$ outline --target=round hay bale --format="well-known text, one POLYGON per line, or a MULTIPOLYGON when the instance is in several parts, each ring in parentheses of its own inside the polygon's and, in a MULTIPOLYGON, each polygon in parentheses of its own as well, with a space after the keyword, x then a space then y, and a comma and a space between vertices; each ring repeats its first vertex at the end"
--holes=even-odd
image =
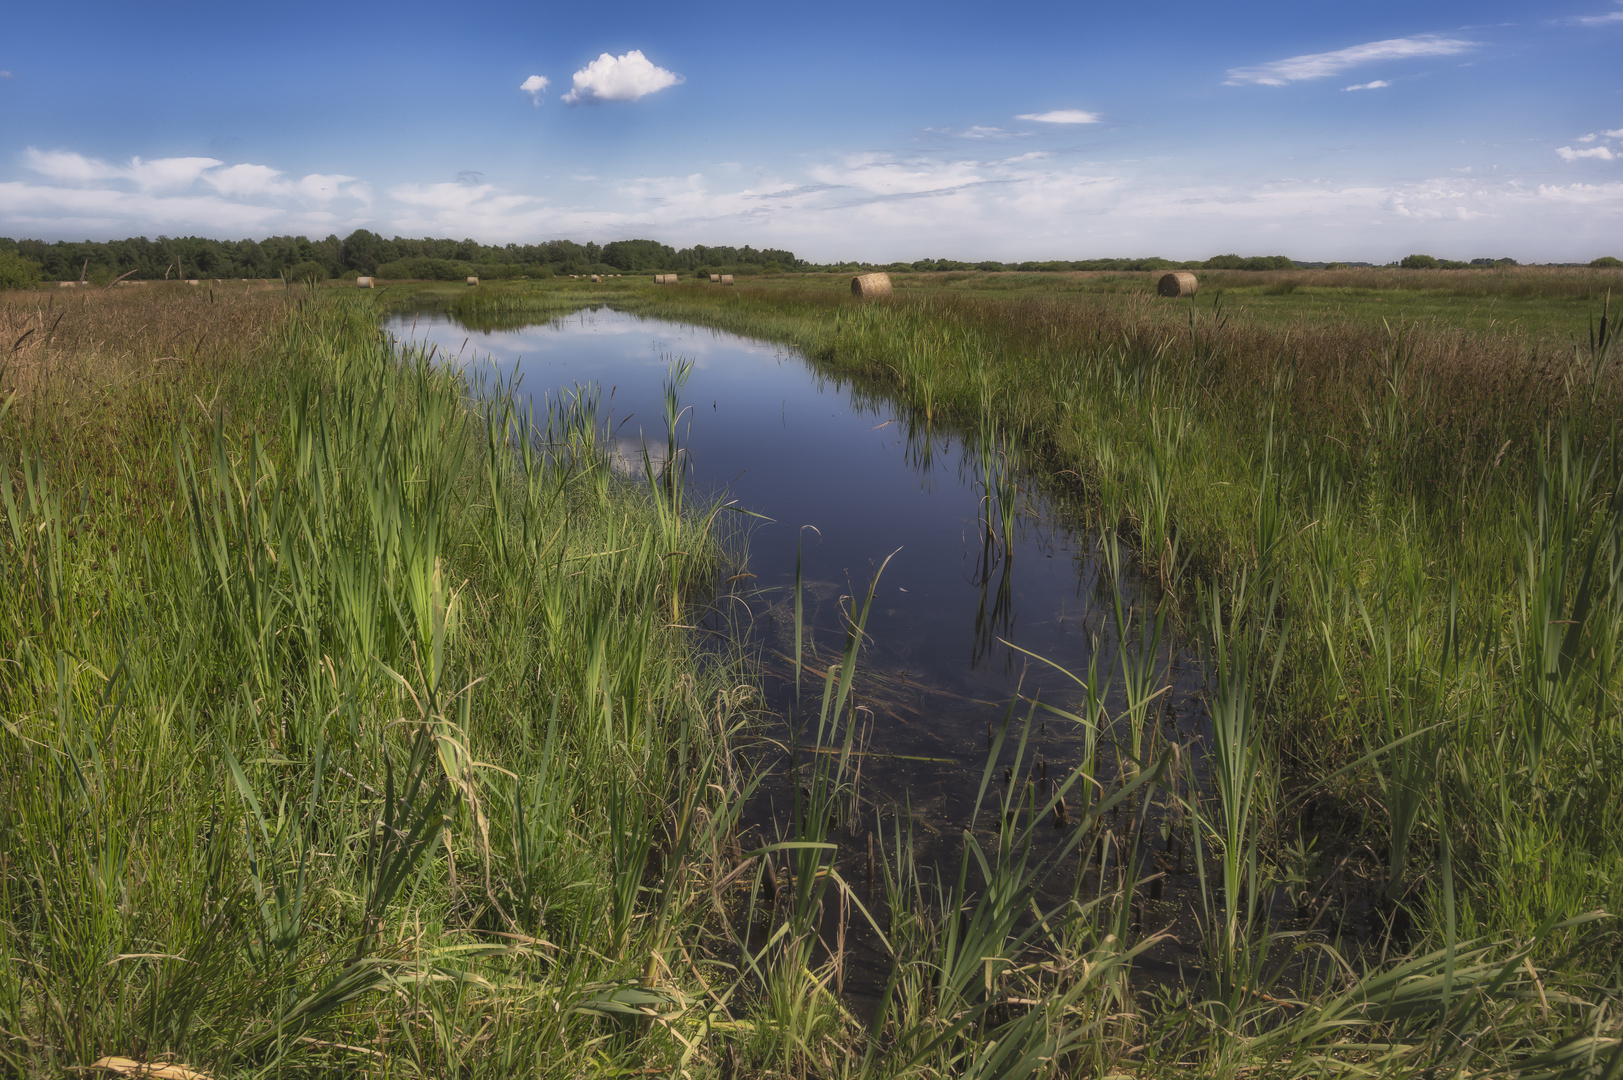
POLYGON ((719 283, 725 286, 732 286, 734 283, 733 275, 728 274, 719 275, 719 283))
POLYGON ((888 273, 876 272, 854 276, 851 283, 852 295, 863 299, 889 297, 893 295, 892 283, 888 273))
POLYGON ((721 274, 709 274, 709 280, 713 283, 719 283, 721 280, 721 274))
POLYGON ((476 286, 480 283, 478 277, 474 276, 469 276, 466 280, 466 285, 471 286, 476 286))
POLYGON ((600 282, 600 275, 594 274, 589 278, 593 282, 600 282))
POLYGON ((192 286, 196 286, 200 285, 200 279, 187 279, 185 283, 192 286))
POLYGON ((61 281, 57 283, 59 288, 72 288, 77 287, 78 282, 74 281, 61 281))
POLYGON ((1198 283, 1196 276, 1189 272, 1169 272, 1159 279, 1157 287, 1158 295, 1171 298, 1192 297, 1197 293, 1198 283))
POLYGON ((368 276, 359 276, 356 280, 356 284, 358 288, 369 289, 374 288, 374 281, 372 277, 368 276))

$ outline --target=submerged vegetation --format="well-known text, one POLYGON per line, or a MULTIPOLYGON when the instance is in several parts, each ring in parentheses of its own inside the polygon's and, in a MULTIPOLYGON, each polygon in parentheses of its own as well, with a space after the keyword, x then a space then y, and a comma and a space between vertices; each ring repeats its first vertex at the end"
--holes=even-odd
MULTIPOLYGON (((864 824, 855 697, 867 605, 851 609, 843 655, 811 671, 788 815, 767 838, 738 828, 752 790, 752 674, 730 649, 701 649, 689 630, 727 559, 714 508, 685 501, 679 482, 626 483, 609 467, 587 389, 525 415, 510 394, 379 336, 380 296, 279 288, 12 295, 0 307, 14 346, 0 373, 0 569, 8 602, 0 621, 0 1068, 51 1076, 114 1055, 234 1075, 1283 1075, 1617 1076, 1623 1068, 1617 911, 1623 904, 1623 448, 1616 426, 1623 383, 1608 317, 1561 346, 1539 335, 1230 317, 1221 302, 1159 303, 1139 292, 995 296, 923 288, 874 305, 787 279, 776 285, 479 287, 453 300, 470 325, 514 325, 600 302, 798 345, 816 363, 886 397, 919 430, 972 430, 1076 496, 1095 526, 1122 654, 1113 670, 1081 671, 1082 708, 1013 701, 998 721, 957 865, 920 865, 905 822, 864 824), (1152 988, 1134 977, 1168 860, 1199 875, 1197 967, 1152 988), (1161 632, 1198 641, 1208 668, 1209 747, 1171 743, 1151 719, 1161 632), (1033 762, 1026 736, 1036 723, 1066 723, 1125 748, 1120 775, 1105 775, 1091 753, 1063 776, 1033 762), (846 999, 847 933, 871 934, 886 968, 873 1000, 846 999), (1157 585, 1157 611, 1123 601, 1133 569, 1157 585)), ((996 468, 986 465, 988 529, 1009 529, 996 468)), ((667 413, 680 416, 681 371, 672 371, 667 413)))

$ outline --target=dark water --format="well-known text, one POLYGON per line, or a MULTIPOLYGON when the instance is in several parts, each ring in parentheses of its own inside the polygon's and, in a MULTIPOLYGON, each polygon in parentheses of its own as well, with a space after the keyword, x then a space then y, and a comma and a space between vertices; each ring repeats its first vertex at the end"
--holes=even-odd
MULTIPOLYGON (((628 473, 643 473, 643 445, 658 464, 667 442, 663 385, 676 359, 693 364, 679 395, 686 411, 678 432, 693 493, 719 493, 760 518, 748 520, 746 583, 731 614, 746 620, 766 662, 768 707, 786 717, 792 708, 793 593, 797 554, 801 558, 809 674, 804 690, 814 713, 824 669, 839 658, 849 613, 883 563, 855 688, 866 747, 860 783, 868 820, 909 812, 923 858, 954 860, 987 762, 989 725, 1000 725, 1012 702, 1022 721, 1033 698, 1077 712, 1083 696, 1075 680, 1029 653, 1085 678, 1092 658, 1102 678, 1118 671, 1111 594, 1094 539, 1069 527, 1062 504, 1032 488, 1017 470, 1012 545, 986 535, 1000 532, 979 444, 953 433, 919 430, 881 399, 822 374, 794 351, 722 333, 599 309, 545 325, 482 334, 430 313, 395 318, 385 328, 402 341, 431 342, 463 363, 487 363, 537 398, 596 383, 617 459, 628 473)), ((1199 744, 1205 735, 1200 676, 1187 656, 1163 646, 1158 662, 1165 691, 1150 711, 1160 741, 1199 744)), ((1026 768, 1042 760, 1055 777, 1078 762, 1083 744, 1078 724, 1041 712, 1032 726, 1026 768)), ((781 780, 755 815, 764 834, 783 813, 788 780, 781 780)), ((1108 732, 1100 738, 1099 779, 1108 789, 1118 772, 1108 732)), ((845 823, 857 853, 872 820, 845 823)), ((1161 917, 1146 920, 1167 926, 1177 918, 1169 902, 1161 917)), ((999 782, 1011 745, 994 768, 999 782)))

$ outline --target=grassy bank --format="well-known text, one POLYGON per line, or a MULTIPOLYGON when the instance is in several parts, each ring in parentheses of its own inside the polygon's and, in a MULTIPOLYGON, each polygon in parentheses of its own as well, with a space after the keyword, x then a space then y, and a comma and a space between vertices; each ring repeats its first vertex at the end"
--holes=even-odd
POLYGON ((1338 789, 1338 812, 1388 847, 1383 886, 1405 894, 1435 860, 1435 848, 1408 866, 1403 835, 1454 833, 1472 868, 1454 908, 1461 927, 1528 931, 1545 917, 1623 903, 1623 713, 1616 653, 1623 602, 1623 549, 1616 530, 1623 455, 1615 421, 1623 394, 1620 354, 1601 327, 1561 353, 1523 351, 1523 339, 1408 326, 1358 332, 1342 325, 1279 328, 1184 303, 924 298, 867 306, 785 291, 719 298, 696 289, 651 308, 796 343, 834 370, 889 390, 916 424, 996 425, 1028 448, 1049 475, 1074 484, 1096 509, 1098 525, 1129 537, 1145 572, 1188 605, 1202 587, 1278 594, 1271 614, 1282 671, 1266 704, 1279 763, 1308 782, 1400 737, 1428 729, 1422 775, 1400 783, 1425 793, 1425 805, 1395 819, 1389 801, 1397 779, 1368 770, 1356 790, 1338 789))
MULTIPOLYGON (((991 298, 925 290, 862 306, 834 290, 787 280, 727 290, 703 285, 460 296, 453 308, 488 325, 586 299, 797 345, 827 370, 892 399, 909 425, 1003 432, 1026 450, 1033 468, 1090 504, 1107 552, 1119 540, 1213 657, 1215 724, 1228 779, 1207 792, 1215 824, 1192 833, 1218 859, 1206 929, 1229 927, 1202 975, 1167 1015, 1208 1016, 1214 999, 1237 1030, 1292 1014, 1234 990, 1288 996, 1257 957, 1275 955, 1264 915, 1285 896, 1319 926, 1368 919, 1382 955, 1458 956, 1466 941, 1522 942, 1570 1003, 1607 1004, 1621 989, 1617 928, 1585 916, 1623 904, 1623 727, 1617 647, 1623 624, 1623 449, 1615 426, 1623 384, 1608 328, 1585 322, 1556 337, 1449 327, 1267 319, 1131 294, 991 298)), ((1205 1042, 1183 1028, 1209 1064, 1246 1042, 1205 1042)), ((1425 1051, 1387 1068, 1431 1067, 1447 1055, 1424 1040, 1425 1051)), ((1301 1008, 1326 1009, 1339 982, 1330 977, 1301 1008)), ((1454 1062, 1467 1070, 1487 1065, 1468 1054, 1454 1062)), ((1563 279, 1549 295, 1574 299, 1563 279)))
POLYGON ((4 300, 11 326, 34 319, 41 345, 7 373, 0 484, 5 509, 0 664, 0 1067, 12 1075, 57 1076, 110 1056, 183 1062, 212 1074, 567 1075, 658 1066, 688 1059, 709 1007, 693 996, 708 960, 692 949, 741 779, 730 771, 728 740, 747 696, 723 662, 700 658, 680 627, 689 600, 706 596, 719 554, 703 520, 614 481, 597 451, 590 404, 562 401, 547 415, 515 416, 496 386, 474 400, 456 375, 389 352, 369 298, 313 299, 282 291, 214 299, 176 288, 141 297, 90 296, 48 309, 25 295, 4 300))

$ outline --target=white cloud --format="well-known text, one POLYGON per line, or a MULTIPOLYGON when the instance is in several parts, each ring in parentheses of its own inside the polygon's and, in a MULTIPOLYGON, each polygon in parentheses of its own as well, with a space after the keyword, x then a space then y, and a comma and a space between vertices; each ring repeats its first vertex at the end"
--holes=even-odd
POLYGON ((1623 10, 1615 10, 1610 12, 1594 15, 1572 17, 1561 21, 1569 25, 1592 26, 1599 26, 1619 23, 1623 23, 1623 10))
POLYGON ((233 198, 253 197, 280 193, 285 190, 285 181, 279 180, 283 173, 267 166, 254 164, 238 164, 211 171, 205 178, 207 183, 223 195, 233 198))
POLYGON ((565 104, 599 101, 635 101, 647 95, 683 82, 683 76, 654 65, 640 50, 632 50, 618 57, 605 53, 574 74, 572 89, 562 99, 565 104))
POLYGON ((8 70, 0 70, 0 78, 4 78, 8 79, 14 77, 14 73, 8 70))
POLYGON ((1351 85, 1344 88, 1347 91, 1356 91, 1389 87, 1391 83, 1385 80, 1374 80, 1367 83, 1351 85))
POLYGON ((1596 141, 1597 137, 1596 133, 1590 133, 1580 137, 1576 141, 1583 143, 1590 143, 1596 141))
POLYGON ((1101 114, 1078 109, 1061 109, 1029 114, 1019 114, 1016 119, 1038 122, 1060 124, 1088 124, 1101 122, 1101 114))
POLYGON ((195 231, 235 238, 275 231, 321 235, 361 223, 373 197, 368 186, 347 175, 314 173, 294 179, 269 166, 247 163, 228 165, 217 159, 201 157, 145 159, 133 156, 127 163, 112 163, 67 150, 43 151, 30 147, 23 154, 24 165, 42 180, 0 184, 0 219, 11 227, 44 233, 119 236, 195 231))
MULTIPOLYGON (((1502 252, 1527 260, 1592 258, 1582 249, 1596 233, 1623 235, 1623 181, 1537 186, 1491 176, 1457 175, 1411 183, 1350 183, 1334 179, 1282 178, 1261 185, 1203 173, 1198 165, 1083 162, 1060 153, 981 158, 964 153, 853 153, 774 171, 717 167, 665 176, 615 176, 511 189, 470 175, 460 182, 395 184, 373 195, 365 183, 334 173, 292 177, 266 165, 235 163, 204 170, 202 180, 182 192, 143 188, 119 166, 61 150, 45 160, 63 177, 0 184, 0 234, 65 238, 200 234, 232 238, 288 233, 321 236, 365 226, 387 235, 470 237, 499 244, 544 235, 603 241, 646 234, 678 246, 730 237, 759 246, 783 246, 812 259, 949 257, 1006 260, 1162 255, 1183 259, 1233 250, 1384 262, 1415 250, 1502 252)), ((984 142, 949 144, 959 148, 1005 146, 984 142)))
POLYGON ((1605 137, 1623 139, 1623 128, 1611 130, 1605 131, 1602 133, 1605 137))
POLYGON ((1595 159, 1607 161, 1613 160, 1620 156, 1605 146, 1598 146, 1579 150, 1575 150, 1569 146, 1563 146, 1556 150, 1557 155, 1565 161, 1570 162, 1582 159, 1595 159))
POLYGON ((113 164, 65 150, 42 151, 30 146, 24 153, 24 162, 30 170, 50 179, 72 183, 83 183, 114 180, 131 182, 144 189, 180 190, 190 186, 207 171, 223 164, 220 160, 206 157, 165 158, 146 161, 139 157, 132 157, 128 164, 113 164))
POLYGON ((359 199, 363 203, 370 202, 370 192, 364 185, 356 184, 356 177, 339 174, 309 174, 296 180, 285 177, 281 171, 262 165, 245 163, 209 170, 202 175, 201 180, 227 198, 253 200, 286 200, 292 198, 315 204, 325 204, 345 196, 359 199))
POLYGON ((1414 58, 1458 55, 1476 47, 1477 43, 1463 39, 1424 34, 1410 37, 1376 41, 1329 52, 1302 55, 1258 65, 1230 69, 1225 85, 1252 84, 1282 86, 1294 82, 1328 77, 1370 63, 1414 58))
POLYGON ((550 80, 543 76, 532 74, 526 78, 519 88, 530 97, 533 105, 537 107, 541 104, 541 97, 550 84, 550 80))
POLYGON ((1029 136, 1030 132, 1017 132, 994 126, 975 125, 964 129, 956 129, 949 127, 927 127, 922 130, 932 134, 958 138, 975 139, 1013 138, 1029 136))

